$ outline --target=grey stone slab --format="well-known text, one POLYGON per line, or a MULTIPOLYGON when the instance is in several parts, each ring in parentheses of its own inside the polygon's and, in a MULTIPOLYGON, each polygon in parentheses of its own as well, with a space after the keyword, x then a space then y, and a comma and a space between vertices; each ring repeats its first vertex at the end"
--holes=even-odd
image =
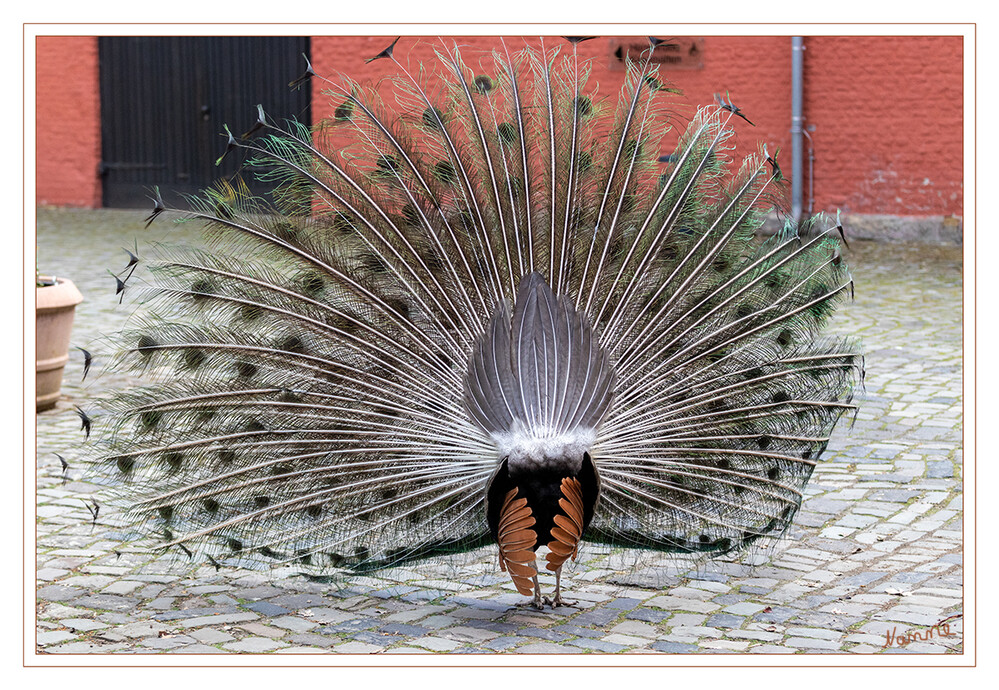
POLYGON ((242 613, 239 607, 233 606, 222 606, 218 607, 200 607, 178 610, 170 610, 154 614, 153 619, 161 621, 170 621, 220 615, 230 615, 236 613, 242 613))
POLYGON ((41 632, 36 633, 35 639, 36 645, 45 646, 53 645, 73 639, 79 636, 73 632, 62 630, 53 630, 55 631, 41 632))
POLYGON ((570 645, 561 645, 548 642, 537 642, 528 644, 518 647, 513 651, 523 654, 551 654, 555 655, 566 654, 580 654, 583 650, 578 647, 570 645))
POLYGON ((559 633, 563 633, 571 637, 575 637, 598 638, 603 637, 606 633, 602 630, 570 624, 565 624, 551 628, 559 633))
POLYGON ((746 622, 746 617, 725 613, 713 614, 708 619, 706 625, 710 627, 727 628, 739 628, 746 622))
POLYGON ((355 633, 364 630, 369 630, 379 626, 380 620, 373 618, 355 618, 350 620, 324 626, 324 631, 330 631, 340 633, 355 633))
POLYGON ((611 609, 630 610, 643 603, 641 600, 632 598, 617 598, 604 604, 605 607, 611 609))
POLYGON ((698 652, 700 650, 696 645, 669 641, 655 641, 650 646, 652 649, 669 654, 686 654, 698 652))
POLYGON ((554 629, 548 629, 536 627, 524 627, 519 630, 518 634, 525 637, 555 642, 561 642, 571 639, 571 635, 560 632, 554 629))
POLYGON ((94 621, 95 620, 80 618, 69 618, 60 620, 62 625, 72 630, 80 632, 86 632, 101 629, 108 627, 106 623, 94 621))
POLYGON ((265 637, 248 637, 240 640, 224 644, 222 648, 230 651, 248 653, 264 653, 273 651, 282 647, 289 646, 285 642, 265 637))
POLYGON ((84 590, 74 587, 58 584, 52 584, 36 590, 36 596, 39 600, 55 602, 69 601, 77 598, 84 594, 84 590))
POLYGON ((184 628, 191 628, 200 627, 208 625, 220 625, 236 623, 254 620, 258 618, 257 614, 247 612, 243 613, 222 614, 211 616, 202 616, 176 621, 175 625, 184 628))
POLYGON ((78 598, 73 601, 75 606, 91 609, 119 611, 129 611, 135 608, 140 603, 138 599, 109 594, 90 594, 78 598))
POLYGON ((592 650, 598 652, 610 654, 621 652, 630 648, 629 646, 598 639, 582 638, 578 638, 572 641, 572 645, 584 650, 592 650))
POLYGON ((376 631, 363 631, 350 636, 355 641, 356 641, 383 647, 402 642, 406 639, 404 636, 394 635, 376 631))
POLYGON ((280 616, 291 612, 292 610, 268 601, 256 601, 245 605, 242 607, 265 616, 280 616))
POLYGON ((652 623, 659 623, 669 619, 673 614, 667 611, 649 608, 639 608, 626 612, 625 617, 629 619, 639 620, 652 623))
POLYGON ((793 648, 813 650, 838 650, 842 645, 840 641, 822 639, 810 637, 792 637, 785 640, 785 645, 793 648))
POLYGON ((379 628, 379 632, 409 637, 427 635, 431 629, 423 626, 399 623, 390 623, 379 628))
POLYGON ((188 633, 191 637, 200 642, 209 645, 219 644, 235 640, 234 636, 224 631, 211 628, 202 628, 193 630, 188 633))
POLYGON ((450 652, 460 647, 461 643, 457 641, 434 636, 426 636, 418 638, 410 639, 408 643, 434 651, 441 652, 450 652))
POLYGON ((287 642, 297 645, 312 647, 322 650, 330 647, 339 642, 338 638, 308 633, 300 633, 290 635, 286 638, 287 642))
POLYGON ((507 603, 488 599, 482 599, 470 597, 462 597, 451 597, 447 599, 447 603, 459 607, 453 611, 454 615, 462 615, 460 607, 470 607, 474 609, 480 609, 500 613, 504 613, 513 609, 514 607, 507 603))
POLYGON ((292 610, 319 607, 332 607, 337 605, 336 600, 314 594, 289 594, 287 593, 281 596, 272 597, 267 599, 269 603, 292 610))
POLYGON ((495 619, 481 620, 472 619, 464 622, 465 626, 479 628, 506 635, 514 634, 521 626, 495 619))
POLYGON ((496 651, 504 651, 512 648, 520 644, 527 642, 529 638, 518 636, 505 636, 495 638, 484 643, 482 646, 496 651))

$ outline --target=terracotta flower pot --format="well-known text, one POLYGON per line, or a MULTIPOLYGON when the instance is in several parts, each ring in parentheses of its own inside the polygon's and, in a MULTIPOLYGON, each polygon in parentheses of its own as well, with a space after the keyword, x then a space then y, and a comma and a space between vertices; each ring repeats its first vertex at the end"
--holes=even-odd
POLYGON ((76 305, 83 301, 83 297, 73 283, 67 279, 39 277, 40 281, 54 284, 36 287, 36 412, 48 409, 55 405, 59 398, 64 367, 67 362, 70 338, 76 305))

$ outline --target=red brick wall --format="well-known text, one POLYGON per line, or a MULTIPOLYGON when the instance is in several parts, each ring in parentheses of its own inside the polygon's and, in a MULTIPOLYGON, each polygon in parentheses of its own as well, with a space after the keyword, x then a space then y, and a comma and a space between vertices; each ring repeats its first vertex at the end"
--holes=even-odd
MULTIPOLYGON (((815 210, 908 216, 963 215, 963 41, 961 37, 806 37, 804 113, 807 125, 813 125, 815 210)), ((99 140, 96 39, 85 38, 38 39, 38 202, 89 206, 99 204, 100 192, 96 171, 100 151, 99 140)), ((712 101, 714 93, 727 91, 757 126, 737 125, 739 147, 748 152, 759 142, 781 147, 785 172, 790 174, 790 37, 710 37, 703 39, 703 69, 667 71, 663 74, 684 91, 681 112, 712 101)), ((395 72, 391 61, 364 62, 390 44, 393 37, 313 37, 312 62, 317 73, 329 76, 341 71, 362 82, 395 72)), ((613 39, 601 38, 580 44, 580 54, 594 59, 590 83, 599 85, 601 95, 616 96, 624 72, 607 68, 613 39)), ((431 63, 436 40, 406 37, 396 47, 396 57, 431 63)), ((471 57, 473 51, 500 47, 495 37, 454 38, 471 57)), ((325 97, 315 88, 315 117, 331 113, 325 97)), ((564 39, 546 39, 548 46, 566 46, 564 39)), ((520 39, 507 39, 511 50, 522 44, 520 39)))
POLYGON ((97 172, 101 152, 100 137, 100 107, 97 39, 93 37, 36 37, 36 199, 39 204, 97 207, 101 204, 101 187, 97 172))
POLYGON ((818 198, 826 208, 842 207, 845 211, 902 215, 963 215, 963 39, 959 37, 887 37, 823 38, 807 39, 805 80, 807 87, 805 111, 809 122, 817 125, 813 135, 816 144, 815 183, 818 198))

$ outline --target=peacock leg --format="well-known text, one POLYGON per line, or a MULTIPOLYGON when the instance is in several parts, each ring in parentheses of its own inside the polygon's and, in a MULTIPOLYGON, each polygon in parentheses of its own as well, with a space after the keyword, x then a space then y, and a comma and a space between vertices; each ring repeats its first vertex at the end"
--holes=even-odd
POLYGON ((533 575, 534 595, 530 605, 539 610, 544 610, 544 601, 542 600, 539 580, 537 574, 533 575))
POLYGON ((566 606, 570 607, 575 606, 576 602, 572 601, 563 600, 560 591, 560 579, 562 567, 561 565, 555 570, 556 584, 554 595, 550 602, 551 607, 554 608, 562 606, 566 606))

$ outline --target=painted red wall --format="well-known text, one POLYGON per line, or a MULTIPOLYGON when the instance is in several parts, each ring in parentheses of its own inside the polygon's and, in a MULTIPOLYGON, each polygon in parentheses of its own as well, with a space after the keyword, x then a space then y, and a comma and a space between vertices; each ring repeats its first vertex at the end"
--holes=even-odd
POLYGON ((39 204, 94 207, 101 205, 101 185, 97 172, 101 154, 100 135, 100 107, 97 39, 92 37, 41 37, 36 37, 36 199, 39 204))
MULTIPOLYGON (((814 143, 815 211, 841 209, 845 213, 905 216, 963 216, 963 39, 959 37, 806 37, 804 114, 814 143)), ((100 154, 96 38, 38 38, 38 203, 90 206, 99 204, 100 190, 96 172, 100 154)), ((738 125, 738 145, 748 152, 760 142, 782 149, 783 168, 790 173, 790 37, 705 37, 702 44, 703 69, 663 71, 663 75, 685 93, 678 105, 688 115, 696 105, 712 102, 715 93, 727 91, 756 125, 738 125)), ((389 45, 393 37, 316 37, 312 40, 312 63, 318 75, 345 73, 362 82, 396 73, 390 60, 365 61, 389 45)), ((594 59, 590 83, 599 85, 601 94, 615 96, 622 82, 624 71, 607 68, 615 42, 610 37, 580 43, 580 55, 594 59)), ((395 55, 416 64, 433 62, 436 39, 405 37, 397 45, 395 55)), ((448 39, 468 47, 464 54, 501 47, 493 36, 448 39)), ((318 88, 314 89, 314 117, 331 114, 331 107, 318 88)), ((567 45, 561 38, 546 39, 547 46, 567 45)), ((507 39, 511 50, 521 45, 523 38, 507 39)))

